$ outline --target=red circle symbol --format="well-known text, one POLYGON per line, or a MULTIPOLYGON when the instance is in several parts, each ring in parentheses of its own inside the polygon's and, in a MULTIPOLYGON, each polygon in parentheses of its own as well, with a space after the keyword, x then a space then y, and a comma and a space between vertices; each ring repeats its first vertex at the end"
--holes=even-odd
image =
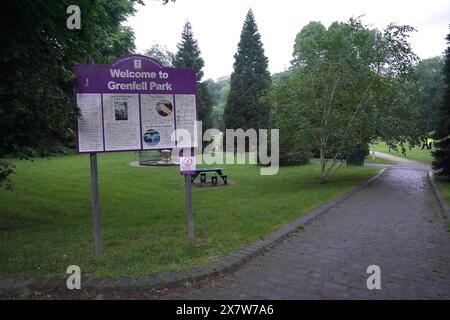
POLYGON ((192 159, 190 158, 188 158, 184 160, 184 164, 187 166, 191 166, 192 164, 192 159))

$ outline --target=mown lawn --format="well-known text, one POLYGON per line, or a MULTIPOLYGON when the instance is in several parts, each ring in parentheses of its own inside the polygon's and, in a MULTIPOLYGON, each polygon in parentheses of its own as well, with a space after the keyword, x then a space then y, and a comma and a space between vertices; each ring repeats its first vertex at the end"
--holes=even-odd
POLYGON ((367 155, 365 159, 365 163, 385 164, 395 164, 395 162, 384 158, 378 157, 372 158, 372 155, 367 155))
POLYGON ((267 235, 375 175, 379 168, 343 167, 330 182, 322 185, 318 183, 319 165, 314 163, 307 165, 281 168, 276 176, 261 176, 256 165, 223 165, 224 170, 229 176, 231 186, 215 188, 193 188, 193 201, 197 242, 195 246, 186 245, 187 234, 186 227, 183 177, 178 174, 178 167, 164 168, 151 168, 135 167, 128 165, 139 157, 133 153, 98 154, 102 229, 104 256, 96 259, 92 252, 92 222, 88 155, 69 155, 31 161, 13 161, 17 167, 13 191, 0 190, 0 277, 58 274, 64 274, 70 264, 79 265, 84 275, 135 276, 183 270, 218 259, 267 235))
POLYGON ((418 161, 425 164, 431 164, 433 159, 431 154, 431 150, 424 149, 423 151, 420 145, 410 149, 406 145, 406 154, 403 154, 400 148, 400 146, 396 152, 394 149, 390 149, 384 142, 380 142, 371 146, 371 148, 377 151, 390 154, 396 156, 405 158, 418 161))
POLYGON ((442 193, 447 202, 450 204, 450 181, 442 178, 438 176, 436 180, 440 190, 442 193))

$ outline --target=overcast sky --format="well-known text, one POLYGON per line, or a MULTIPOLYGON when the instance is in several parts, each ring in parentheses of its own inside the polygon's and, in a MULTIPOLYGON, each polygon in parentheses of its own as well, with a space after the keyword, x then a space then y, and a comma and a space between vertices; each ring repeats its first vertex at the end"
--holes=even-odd
POLYGON ((231 74, 236 50, 245 16, 249 8, 253 9, 266 54, 269 60, 269 69, 271 73, 283 71, 287 68, 292 57, 292 50, 295 37, 302 27, 311 21, 320 21, 327 27, 334 21, 346 21, 352 16, 365 15, 363 22, 382 30, 390 22, 413 25, 418 31, 410 39, 415 52, 422 59, 442 54, 446 47, 445 37, 450 31, 450 0, 442 0, 318 0, 179 0, 162 5, 160 1, 144 0, 146 6, 136 5, 138 12, 126 22, 135 30, 137 52, 142 53, 154 44, 166 45, 170 51, 176 52, 176 44, 180 41, 182 28, 187 19, 192 23, 194 35, 198 41, 202 56, 205 61, 204 79, 210 78, 214 79, 231 74))

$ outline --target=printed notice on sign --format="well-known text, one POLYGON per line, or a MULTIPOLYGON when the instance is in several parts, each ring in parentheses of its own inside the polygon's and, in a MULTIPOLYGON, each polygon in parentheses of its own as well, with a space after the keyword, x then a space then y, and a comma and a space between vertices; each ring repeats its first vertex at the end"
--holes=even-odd
POLYGON ((103 151, 104 148, 103 143, 102 109, 101 102, 101 94, 76 94, 77 104, 80 110, 81 115, 78 119, 78 146, 79 152, 90 152, 103 151))
POLYGON ((105 151, 140 149, 140 134, 139 130, 140 126, 139 121, 139 111, 138 94, 103 94, 103 110, 105 139, 105 151))
POLYGON ((142 130, 142 141, 143 149, 147 150, 152 149, 174 148, 175 146, 171 139, 172 134, 174 131, 174 114, 173 95, 169 94, 162 95, 142 94, 141 97, 141 108, 142 130))
POLYGON ((196 172, 196 161, 195 156, 190 156, 186 157, 182 156, 184 157, 180 157, 180 174, 185 175, 195 174, 196 172))
POLYGON ((192 94, 175 94, 176 116, 176 124, 177 130, 183 129, 188 131, 191 137, 191 141, 183 141, 182 134, 177 132, 178 147, 197 147, 197 141, 195 121, 196 119, 196 96, 192 94))

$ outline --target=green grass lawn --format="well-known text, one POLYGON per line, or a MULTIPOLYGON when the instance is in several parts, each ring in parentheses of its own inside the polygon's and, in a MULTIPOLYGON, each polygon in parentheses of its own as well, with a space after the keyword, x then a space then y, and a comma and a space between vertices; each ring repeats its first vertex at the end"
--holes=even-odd
POLYGON ((261 176, 257 165, 222 165, 232 185, 215 188, 193 188, 193 203, 197 241, 195 246, 186 245, 187 236, 183 178, 179 174, 178 167, 158 168, 129 166, 130 162, 137 161, 137 154, 131 153, 98 154, 102 231, 104 250, 103 258, 93 257, 92 222, 88 155, 69 155, 31 161, 13 161, 17 167, 13 191, 0 190, 0 277, 54 274, 64 274, 67 267, 72 264, 79 265, 84 275, 135 276, 183 270, 215 260, 251 243, 279 229, 300 216, 310 212, 321 204, 338 196, 378 173, 379 168, 344 167, 326 184, 318 184, 319 166, 315 162, 307 165, 281 168, 278 174, 273 176, 261 176))
POLYGON ((450 181, 442 179, 441 177, 437 177, 437 179, 436 180, 440 190, 446 201, 450 204, 450 181))
POLYGON ((402 153, 400 148, 398 148, 398 151, 391 149, 383 142, 381 142, 371 146, 371 149, 384 153, 388 153, 392 155, 409 159, 418 161, 425 164, 431 164, 433 159, 431 153, 431 151, 426 149, 422 150, 420 146, 415 147, 410 150, 407 146, 405 155, 402 153))
POLYGON ((365 159, 365 163, 385 164, 395 164, 395 162, 390 160, 379 157, 375 157, 375 159, 372 158, 372 155, 367 155, 365 159))

